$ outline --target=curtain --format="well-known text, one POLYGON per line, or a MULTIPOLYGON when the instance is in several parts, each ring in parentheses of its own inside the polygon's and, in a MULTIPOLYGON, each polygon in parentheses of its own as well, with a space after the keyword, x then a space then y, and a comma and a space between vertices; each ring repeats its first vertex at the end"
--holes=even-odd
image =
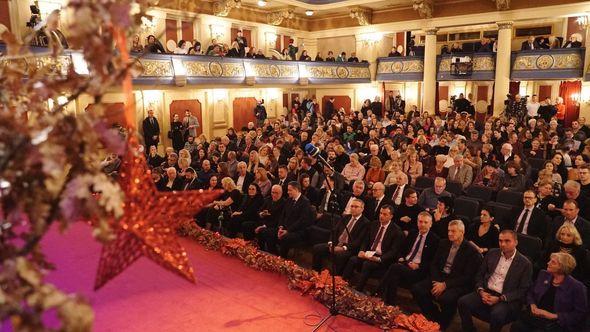
POLYGON ((564 103, 566 107, 564 123, 564 127, 569 127, 572 121, 577 119, 579 114, 579 100, 577 101, 573 100, 572 97, 576 93, 579 99, 581 92, 581 81, 577 80, 578 81, 562 81, 560 85, 559 92, 559 96, 563 98, 564 103))
POLYGON ((437 80, 436 84, 435 95, 435 114, 438 115, 440 114, 439 105, 440 98, 439 93, 439 83, 437 80))
MULTIPOLYGON (((509 85, 509 93, 514 96, 514 95, 519 94, 520 82, 518 81, 516 82, 510 82, 509 85)), ((505 96, 498 96, 501 98, 505 98, 505 96)))

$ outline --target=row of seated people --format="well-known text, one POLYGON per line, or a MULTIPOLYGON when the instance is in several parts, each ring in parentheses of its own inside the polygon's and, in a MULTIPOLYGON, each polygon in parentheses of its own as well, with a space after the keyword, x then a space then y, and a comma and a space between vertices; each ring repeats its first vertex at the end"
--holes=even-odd
MULTIPOLYGON (((427 248, 436 248, 439 240, 451 235, 451 228, 456 223, 452 213, 453 197, 444 190, 444 179, 438 179, 438 185, 424 191, 420 196, 411 188, 407 189, 403 198, 405 204, 397 205, 388 197, 396 197, 396 188, 389 188, 388 195, 384 195, 386 188, 378 182, 373 186, 372 198, 362 197, 363 181, 355 182, 356 191, 344 194, 341 200, 327 186, 320 206, 314 207, 303 193, 298 182, 290 182, 286 187, 287 197, 283 197, 283 186, 280 182, 272 187, 271 197, 263 199, 256 184, 250 184, 243 200, 232 179, 227 178, 222 181, 228 194, 227 199, 214 202, 209 210, 196 217, 203 227, 209 224, 219 228, 229 236, 235 236, 240 232, 249 240, 256 238, 261 249, 287 257, 290 249, 304 245, 312 245, 314 254, 313 267, 319 270, 322 266, 322 259, 333 249, 336 255, 336 273, 348 280, 359 290, 363 290, 370 276, 381 277, 380 292, 387 303, 394 304, 397 286, 401 283, 412 283, 409 287, 416 296, 419 305, 427 316, 438 321, 444 327, 448 325, 455 312, 455 304, 459 297, 468 293, 470 282, 459 282, 464 287, 447 295, 451 298, 436 301, 449 301, 449 306, 438 313, 432 304, 422 292, 430 293, 431 282, 415 283, 419 279, 426 279, 435 268, 428 261, 434 252, 426 253, 427 248), (429 192, 438 197, 435 209, 421 207, 427 197, 429 192), (346 203, 344 211, 329 212, 329 207, 334 200, 346 203), (330 241, 330 229, 333 225, 332 216, 341 219, 336 223, 334 237, 330 241), (410 270, 408 278, 397 270, 405 267, 410 270), (224 216, 224 210, 233 204, 237 206, 224 216), (353 278, 355 269, 361 271, 358 280, 353 278), (344 225, 348 226, 348 232, 344 231, 344 225)), ((453 270, 465 280, 474 280, 476 270, 482 255, 498 253, 497 246, 502 247, 501 229, 521 234, 539 234, 540 229, 547 228, 547 234, 556 234, 547 239, 544 258, 549 259, 554 252, 567 252, 573 255, 578 265, 568 273, 587 283, 590 279, 588 275, 588 257, 579 232, 585 232, 586 238, 590 230, 588 221, 578 216, 579 210, 575 200, 564 201, 562 215, 545 224, 546 218, 535 205, 536 197, 534 191, 526 191, 524 195, 524 208, 515 210, 512 224, 494 224, 493 209, 483 207, 479 221, 466 228, 461 221, 461 239, 456 243, 463 243, 463 239, 473 253, 471 264, 453 270), (461 269, 471 268, 468 272, 461 269)), ((438 262, 445 264, 449 250, 440 248, 438 262)), ((437 282, 450 278, 450 272, 445 273, 442 265, 439 272, 437 282)), ((333 177, 327 177, 331 189, 336 185, 333 177)), ((543 265, 542 261, 535 261, 535 271, 543 265)), ((500 327, 506 323, 507 317, 497 321, 500 327)))

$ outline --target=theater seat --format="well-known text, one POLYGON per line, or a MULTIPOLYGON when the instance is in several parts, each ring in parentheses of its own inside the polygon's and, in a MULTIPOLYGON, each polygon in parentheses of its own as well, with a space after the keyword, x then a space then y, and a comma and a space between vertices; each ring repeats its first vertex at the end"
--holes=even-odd
POLYGON ((518 244, 517 248, 523 255, 527 256, 533 265, 536 265, 539 261, 541 257, 542 246, 542 242, 540 238, 519 233, 518 236, 518 244))
POLYGON ((420 191, 424 190, 424 189, 433 187, 434 185, 434 180, 435 179, 424 176, 420 176, 416 178, 416 181, 414 187, 415 188, 420 191))
POLYGON ((502 190, 497 193, 497 195, 496 202, 512 206, 523 206, 523 194, 524 193, 515 191, 507 190, 502 190))
POLYGON ((466 225, 470 224, 473 219, 479 215, 479 202, 468 197, 462 196, 456 199, 454 203, 454 215, 462 220, 466 225))
POLYGON ((473 186, 469 186, 466 190, 466 196, 470 198, 475 199, 481 202, 481 203, 485 203, 491 201, 494 191, 491 189, 487 187, 475 185, 471 185, 473 186))
POLYGON ((493 210, 494 219, 495 223, 499 225, 501 229, 505 229, 507 224, 509 224, 509 220, 512 216, 512 212, 513 206, 507 205, 500 203, 491 201, 486 203, 486 207, 487 206, 493 210))
POLYGON ((547 160, 546 160, 542 158, 528 158, 527 161, 531 167, 532 168, 538 170, 540 170, 544 168, 544 165, 547 160))
POLYGON ((450 192, 452 194, 456 197, 463 195, 463 188, 461 183, 454 181, 447 181, 446 186, 446 191, 450 192))

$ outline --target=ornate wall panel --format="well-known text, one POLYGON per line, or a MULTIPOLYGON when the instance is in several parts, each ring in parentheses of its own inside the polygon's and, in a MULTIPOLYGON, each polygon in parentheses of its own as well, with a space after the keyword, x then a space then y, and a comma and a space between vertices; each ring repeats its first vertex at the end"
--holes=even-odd
POLYGON ((386 58, 378 58, 377 73, 377 81, 412 81, 423 80, 424 62, 423 57, 388 57, 386 58))
POLYGON ((470 56, 472 59, 472 74, 468 76, 454 76, 451 72, 451 65, 453 56, 451 55, 437 56, 438 65, 437 80, 445 81, 456 80, 466 81, 477 80, 495 80, 495 53, 470 53, 468 54, 459 54, 459 56, 470 56))
POLYGON ((521 51, 512 53, 512 68, 511 79, 566 79, 579 78, 583 75, 585 48, 571 48, 569 49, 537 50, 533 51, 521 51))

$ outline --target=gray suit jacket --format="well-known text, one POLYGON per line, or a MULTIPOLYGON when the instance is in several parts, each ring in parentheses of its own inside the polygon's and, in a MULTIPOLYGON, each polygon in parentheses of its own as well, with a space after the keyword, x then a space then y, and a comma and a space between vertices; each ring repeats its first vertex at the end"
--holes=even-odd
POLYGON ((473 171, 471 166, 463 164, 459 170, 456 176, 455 175, 456 166, 452 165, 449 169, 447 177, 447 180, 452 181, 458 182, 462 184, 463 189, 465 189, 472 183, 473 177, 473 171))
MULTIPOLYGON (((517 251, 515 256, 506 275, 503 286, 502 293, 508 302, 519 301, 524 303, 528 289, 532 282, 532 263, 523 255, 517 251)), ((483 288, 487 288, 488 281, 494 272, 500 259, 501 250, 497 248, 490 250, 486 255, 479 270, 476 280, 476 289, 483 288)))

